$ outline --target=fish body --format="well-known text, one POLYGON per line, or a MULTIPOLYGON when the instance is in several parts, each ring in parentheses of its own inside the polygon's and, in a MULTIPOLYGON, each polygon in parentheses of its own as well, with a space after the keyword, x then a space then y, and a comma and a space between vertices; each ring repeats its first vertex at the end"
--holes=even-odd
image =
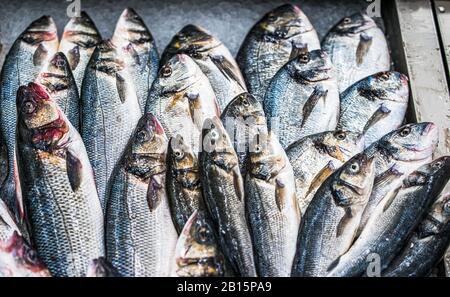
POLYGON ((81 137, 62 112, 43 86, 35 83, 29 83, 28 86, 21 86, 18 92, 17 110, 18 114, 18 138, 17 142, 18 164, 24 201, 26 208, 26 214, 29 221, 32 241, 40 258, 54 276, 85 276, 91 260, 104 255, 104 233, 103 214, 96 188, 92 169, 81 137))
POLYGON ((400 127, 404 120, 408 104, 409 94, 408 78, 403 74, 396 72, 382 72, 365 78, 351 86, 346 91, 341 94, 341 107, 339 120, 337 126, 338 129, 346 129, 364 134, 367 147, 379 139, 386 134, 400 127))
POLYGON ((121 156, 128 141, 141 115, 141 111, 131 77, 124 67, 122 56, 111 42, 105 41, 96 48, 86 69, 81 96, 81 126, 80 133, 86 146, 87 152, 94 171, 98 192, 104 210, 108 189, 108 182, 115 165, 121 156))
POLYGON ((272 80, 267 90, 264 100, 264 107, 265 113, 268 119, 268 125, 270 129, 276 131, 282 145, 285 149, 292 143, 306 136, 335 129, 339 116, 339 108, 340 102, 338 89, 333 67, 326 53, 320 50, 316 50, 310 52, 302 53, 283 66, 277 73, 272 80))
POLYGON ((0 201, 0 242, 4 242, 8 240, 13 234, 15 232, 16 232, 20 235, 21 233, 16 223, 13 215, 9 210, 5 203, 2 201, 0 201))
POLYGON ((162 64, 165 64, 173 55, 181 53, 188 55, 194 60, 209 80, 216 96, 220 108, 222 111, 231 100, 241 93, 247 91, 244 79, 238 66, 232 55, 223 43, 203 28, 193 25, 187 25, 175 35, 165 50, 162 57, 162 64))
POLYGON ((255 24, 247 35, 237 55, 237 61, 248 87, 248 91, 257 98, 261 103, 264 98, 264 95, 271 80, 282 66, 295 56, 297 51, 309 51, 320 49, 320 42, 314 28, 305 14, 296 6, 290 4, 286 4, 276 8, 265 15, 259 22, 255 24))
POLYGON ((231 268, 236 275, 245 276, 256 276, 256 268, 254 260, 252 241, 246 217, 243 179, 240 173, 238 162, 238 157, 234 151, 233 146, 225 129, 219 119, 216 117, 205 122, 205 128, 203 131, 203 145, 202 150, 199 155, 199 161, 201 172, 201 179, 203 188, 205 203, 214 225, 214 229, 220 244, 222 251, 230 263, 231 268))
POLYGON ((359 80, 379 72, 389 71, 391 67, 390 53, 385 35, 372 18, 363 13, 358 13, 343 19, 327 34, 322 43, 322 47, 330 56, 332 62, 336 68, 340 93, 344 91, 359 80))
POLYGON ((292 270, 292 276, 326 276, 329 265, 349 249, 354 239, 362 213, 367 202, 372 188, 374 177, 374 163, 372 158, 364 153, 360 153, 351 159, 329 177, 317 191, 303 217, 297 241, 297 249, 292 270))
POLYGON ((298 204, 303 215, 318 189, 327 178, 353 156, 361 152, 364 147, 364 139, 357 133, 346 131, 328 131, 322 133, 311 135, 296 141, 287 148, 286 153, 293 168, 295 181, 297 200, 298 204))
POLYGON ((372 271, 370 269, 370 256, 374 254, 378 256, 381 272, 388 267, 388 266, 404 245, 414 230, 423 218, 424 214, 435 201, 450 177, 450 158, 443 157, 421 167, 406 177, 399 189, 397 194, 384 208, 378 209, 372 215, 363 231, 350 249, 330 266, 328 276, 343 276, 347 277, 354 276, 370 275, 372 271))
POLYGON ((165 188, 167 139, 163 129, 156 118, 150 114, 145 114, 139 121, 123 155, 114 172, 110 194, 108 198, 106 213, 106 244, 107 258, 122 276, 131 277, 170 276, 174 267, 174 255, 177 236, 172 220, 165 188))
POLYGON ((127 8, 122 13, 118 21, 111 41, 122 51, 125 63, 134 83, 137 96, 142 112, 144 111, 145 105, 151 85, 157 75, 159 62, 159 56, 154 39, 152 35, 142 19, 132 8, 127 8))

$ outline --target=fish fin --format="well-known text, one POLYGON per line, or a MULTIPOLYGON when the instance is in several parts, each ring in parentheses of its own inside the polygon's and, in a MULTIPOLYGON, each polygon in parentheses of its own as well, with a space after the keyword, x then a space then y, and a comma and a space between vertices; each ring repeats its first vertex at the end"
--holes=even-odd
POLYGON ((356 61, 358 66, 360 66, 364 61, 364 59, 369 51, 372 44, 373 38, 373 37, 368 35, 367 33, 362 33, 360 36, 360 40, 357 48, 356 55, 356 61))
POLYGON ((275 201, 279 211, 283 211, 285 204, 285 198, 286 200, 285 193, 285 184, 278 179, 276 179, 275 182, 275 201))
POLYGON ((330 272, 331 271, 338 266, 339 262, 340 262, 341 256, 338 257, 338 258, 331 263, 327 269, 327 272, 330 272))
POLYGON ((374 125, 379 121, 388 116, 391 112, 392 111, 383 104, 381 104, 381 105, 372 115, 367 122, 363 129, 363 134, 364 134, 374 125))
POLYGON ((313 190, 318 188, 333 172, 337 169, 333 161, 329 161, 314 177, 311 183, 310 184, 308 189, 304 197, 308 197, 309 195, 313 190))
POLYGON ((140 57, 138 53, 134 47, 132 43, 129 43, 126 48, 126 50, 131 56, 136 64, 137 65, 141 65, 141 61, 140 57))
POLYGON ((209 55, 210 58, 214 64, 220 71, 228 80, 232 80, 238 83, 239 86, 244 90, 246 90, 246 87, 242 85, 241 80, 235 73, 233 69, 236 67, 222 55, 209 55))
POLYGON ((161 193, 161 191, 164 187, 162 183, 155 177, 151 177, 150 180, 147 191, 147 201, 150 211, 153 211, 157 209, 157 208, 160 204, 162 200, 161 193))
POLYGON ((242 178, 240 173, 239 166, 235 166, 232 171, 233 177, 233 182, 236 194, 239 200, 239 201, 243 202, 244 200, 244 187, 242 178))
POLYGON ((402 187, 398 187, 398 188, 390 192, 389 196, 385 198, 386 200, 386 202, 383 208, 383 212, 384 212, 389 208, 396 197, 401 188, 402 187))
POLYGON ((399 171, 395 165, 390 168, 375 178, 374 185, 373 187, 379 187, 388 185, 396 179, 402 176, 404 174, 403 173, 399 171))
POLYGON ((311 114, 314 108, 317 104, 320 98, 324 98, 325 99, 328 93, 328 90, 324 89, 323 85, 319 85, 314 88, 314 90, 308 99, 305 103, 303 107, 303 118, 301 126, 303 127, 311 114))
POLYGON ((348 208, 345 208, 345 213, 338 224, 336 232, 336 236, 339 237, 344 233, 344 231, 350 220, 353 216, 352 211, 350 207, 346 207, 348 208))
POLYGON ((48 55, 48 51, 43 44, 40 44, 33 54, 33 62, 34 66, 42 66, 48 55))
POLYGON ((124 80, 123 76, 118 73, 116 73, 116 86, 119 96, 121 102, 124 103, 126 100, 126 95, 127 97, 125 78, 124 80))
POLYGON ((79 47, 77 44, 75 47, 68 52, 67 56, 71 69, 71 70, 75 70, 78 65, 80 61, 80 54, 79 47))
POLYGON ((301 54, 304 53, 308 53, 308 45, 304 43, 293 42, 292 45, 292 50, 290 55, 289 60, 291 60, 297 57, 301 54))
POLYGON ((73 192, 76 192, 79 188, 81 184, 82 180, 83 174, 82 172, 83 168, 81 161, 69 151, 67 151, 66 156, 66 169, 69 181, 73 192))

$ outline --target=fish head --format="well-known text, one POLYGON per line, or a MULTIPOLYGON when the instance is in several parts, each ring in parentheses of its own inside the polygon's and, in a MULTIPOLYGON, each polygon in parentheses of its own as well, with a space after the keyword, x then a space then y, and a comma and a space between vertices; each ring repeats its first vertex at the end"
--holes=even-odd
POLYGON ((258 130, 249 148, 249 173, 256 178, 267 181, 277 176, 280 171, 287 165, 284 151, 276 136, 272 131, 258 130))
POLYGON ((31 143, 37 148, 45 150, 57 147, 62 144, 62 140, 68 135, 69 127, 67 120, 59 109, 56 103, 51 97, 45 87, 37 83, 30 83, 26 86, 21 86, 17 93, 18 130, 21 139, 27 143, 31 143))
POLYGON ((40 73, 39 80, 49 91, 51 93, 60 92, 58 91, 66 90, 70 88, 71 80, 71 72, 69 63, 66 57, 63 53, 59 52, 54 55, 54 56, 50 61, 47 66, 47 68, 44 72, 40 73))
POLYGON ((427 236, 439 234, 441 232, 446 229, 446 228, 450 222, 450 192, 447 192, 440 195, 438 199, 434 203, 428 212, 427 216, 418 227, 418 232, 422 238, 427 236))
POLYGON ((180 235, 176 248, 177 276, 222 276, 224 273, 223 258, 217 246, 217 243, 211 222, 209 221, 205 212, 200 210, 196 210, 187 221, 180 235))
POLYGON ((187 144, 181 135, 177 135, 170 140, 168 148, 167 156, 169 160, 168 165, 169 163, 168 169, 170 166, 169 174, 172 174, 181 185, 185 188, 194 188, 200 186, 200 177, 198 169, 198 159, 192 148, 187 144))
POLYGON ((71 18, 65 27, 62 38, 61 47, 65 48, 64 42, 72 43, 80 47, 85 49, 92 48, 98 45, 102 40, 100 34, 93 21, 85 11, 81 11, 80 16, 74 17, 71 18))
POLYGON ((251 125, 260 125, 265 124, 266 121, 262 105, 254 96, 249 93, 244 92, 235 97, 227 106, 222 113, 225 117, 225 122, 227 118, 236 119, 240 119, 244 120, 246 124, 251 125))
MULTIPOLYGON (((422 166, 408 176, 404 181, 404 186, 419 186, 424 185, 432 181, 438 184, 445 185, 450 177, 450 156, 444 156, 422 166)), ((436 196, 440 193, 436 193, 435 192, 436 196)))
POLYGON ((365 31, 369 29, 377 26, 374 20, 365 13, 357 13, 350 16, 343 18, 331 31, 343 35, 353 34, 357 34, 365 31))
POLYGON ((112 38, 112 42, 118 46, 123 47, 127 50, 131 50, 130 47, 131 45, 135 51, 144 52, 152 46, 153 38, 147 27, 141 17, 137 14, 135 10, 131 8, 126 8, 120 16, 118 21, 112 38))
POLYGON ((385 72, 381 72, 373 75, 361 81, 359 87, 358 85, 358 90, 360 94, 369 100, 385 100, 394 101, 400 103, 408 103, 409 97, 409 80, 407 76, 401 73, 393 71, 389 71, 385 72))
POLYGON ((19 37, 21 41, 27 44, 36 48, 40 45, 39 44, 44 42, 52 45, 56 49, 58 42, 57 30, 56 25, 53 19, 49 16, 42 16, 42 17, 32 22, 23 33, 19 37))
POLYGON ((129 149, 125 158, 126 170, 142 180, 147 181, 152 176, 164 172, 166 168, 165 163, 165 159, 167 147, 167 139, 163 128, 155 116, 150 113, 145 113, 140 119, 133 134, 132 138, 129 144, 129 149))
POLYGON ((333 158, 338 160, 344 163, 356 154, 362 152, 364 148, 364 137, 362 134, 349 131, 337 130, 323 133, 322 137, 318 138, 318 142, 315 143, 315 147, 327 154, 333 158))
POLYGON ((163 93, 171 93, 183 91, 201 79, 202 72, 195 62, 188 56, 184 54, 176 54, 165 64, 160 68, 156 84, 157 83, 161 88, 163 93))
POLYGON ((257 25, 257 30, 259 30, 263 37, 268 36, 272 39, 278 40, 287 39, 299 34, 312 30, 313 28, 309 20, 302 10, 296 6, 291 4, 286 4, 276 8, 264 15, 257 25))
POLYGON ((376 143, 377 149, 385 155, 392 156, 394 159, 402 161, 418 161, 430 159, 438 143, 438 130, 435 124, 426 122, 424 123, 408 124, 386 135, 376 143))
POLYGON ((301 53, 289 63, 287 64, 287 68, 289 73, 294 79, 298 79, 310 82, 317 82, 330 79, 330 78, 334 77, 334 68, 329 57, 327 53, 321 50, 313 50, 315 51, 307 52, 305 51, 301 53))
POLYGON ((125 64, 122 58, 119 54, 115 45, 109 40, 104 40, 98 44, 93 53, 89 65, 95 70, 108 75, 115 77, 117 73, 125 68, 125 64))
POLYGON ((89 277, 115 277, 119 276, 119 274, 115 267, 111 266, 113 265, 103 257, 101 257, 91 261, 88 267, 88 270, 86 276, 89 277))
POLYGON ((39 260, 37 252, 31 248, 19 234, 15 231, 8 240, 0 243, 0 262, 7 263, 6 267, 2 267, 0 263, 0 275, 13 276, 51 276, 45 265, 39 260))

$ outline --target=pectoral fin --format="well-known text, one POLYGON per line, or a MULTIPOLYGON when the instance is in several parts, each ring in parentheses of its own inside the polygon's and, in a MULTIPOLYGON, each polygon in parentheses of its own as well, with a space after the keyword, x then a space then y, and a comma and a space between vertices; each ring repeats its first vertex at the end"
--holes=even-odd
POLYGON ((333 161, 329 161, 326 166, 321 169, 315 176, 310 184, 310 185, 304 197, 308 197, 313 191, 317 190, 330 175, 337 169, 334 165, 333 161))
POLYGON ((233 81, 238 83, 240 87, 244 90, 246 90, 246 88, 244 84, 243 86, 240 78, 235 72, 235 66, 223 56, 221 55, 209 55, 210 58, 214 64, 220 71, 229 81, 233 81))
POLYGON ((83 167, 81 161, 74 155, 69 151, 67 151, 66 156, 66 169, 68 178, 73 192, 76 192, 79 188, 81 184, 83 176, 83 171, 82 173, 83 167))
POLYGON ((239 201, 243 202, 244 200, 244 187, 242 178, 238 166, 235 166, 232 171, 233 177, 233 182, 235 190, 235 192, 239 200, 239 201))
POLYGON ((128 53, 133 59, 135 64, 137 65, 141 65, 141 61, 138 53, 135 49, 132 43, 129 43, 126 48, 126 49, 128 53))
POLYGON ((387 201, 386 202, 383 208, 383 212, 384 212, 389 208, 396 197, 401 188, 402 187, 398 187, 398 188, 392 191, 387 195, 390 195, 386 197, 383 199, 387 201))
POLYGON ((116 86, 120 100, 123 104, 126 100, 127 95, 126 84, 125 79, 118 73, 116 73, 116 86))
POLYGON ((277 179, 276 178, 275 185, 275 201, 279 211, 283 211, 285 205, 286 193, 285 184, 281 181, 277 179))
POLYGON ((325 99, 328 93, 328 90, 325 90, 322 85, 317 85, 314 90, 308 99, 305 103, 303 107, 303 118, 301 127, 302 126, 303 127, 320 99, 323 98, 325 99))
POLYGON ((297 43, 293 42, 292 45, 292 50, 290 55, 289 60, 291 60, 297 57, 301 54, 304 53, 308 53, 308 45, 304 43, 297 43))
POLYGON ((150 180, 147 192, 147 200, 150 211, 153 211, 157 209, 162 200, 163 191, 164 185, 155 177, 151 177, 150 180))
POLYGON ((46 60, 48 55, 48 51, 43 44, 40 44, 33 54, 33 62, 34 66, 43 66, 45 61, 46 60))
POLYGON ((356 61, 358 66, 360 66, 364 61, 364 59, 369 51, 371 47, 373 39, 373 37, 368 35, 367 33, 362 33, 360 36, 360 40, 357 48, 356 55, 356 61))
POLYGON ((71 67, 71 70, 75 70, 78 65, 80 61, 80 54, 79 47, 78 45, 76 46, 68 52, 67 57, 68 60, 71 67))
POLYGON ((353 217, 352 211, 350 207, 346 207, 348 208, 345 208, 345 213, 338 224, 336 232, 336 236, 339 237, 344 233, 350 221, 353 217))
POLYGON ((404 174, 398 170, 395 165, 390 168, 375 178, 374 185, 373 187, 381 187, 388 186, 394 181, 399 178, 404 174))
POLYGON ((381 105, 373 114, 369 119, 363 129, 363 134, 364 134, 373 126, 378 122, 386 117, 390 114, 391 110, 387 108, 384 104, 381 104, 381 105))

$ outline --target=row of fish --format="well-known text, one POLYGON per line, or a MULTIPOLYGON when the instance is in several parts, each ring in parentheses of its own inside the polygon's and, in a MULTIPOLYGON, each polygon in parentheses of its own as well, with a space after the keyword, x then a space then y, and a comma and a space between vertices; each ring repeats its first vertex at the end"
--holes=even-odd
POLYGON ((450 160, 445 157, 432 162, 432 155, 437 143, 437 127, 431 123, 403 125, 409 94, 407 76, 391 70, 390 55, 384 34, 370 17, 361 13, 343 19, 328 34, 321 44, 313 27, 304 13, 295 5, 283 5, 266 14, 249 32, 235 60, 223 43, 203 29, 193 25, 186 26, 173 37, 160 59, 151 33, 135 11, 127 8, 119 18, 112 38, 104 41, 86 12, 70 20, 59 43, 52 18, 46 16, 32 23, 11 47, 3 66, 0 89, 2 150, 0 225, 0 275, 66 276, 360 276, 366 273, 368 256, 374 253, 381 257, 381 275, 426 275, 442 257, 450 238, 448 225, 450 199, 447 193, 438 198, 449 177, 450 160))

